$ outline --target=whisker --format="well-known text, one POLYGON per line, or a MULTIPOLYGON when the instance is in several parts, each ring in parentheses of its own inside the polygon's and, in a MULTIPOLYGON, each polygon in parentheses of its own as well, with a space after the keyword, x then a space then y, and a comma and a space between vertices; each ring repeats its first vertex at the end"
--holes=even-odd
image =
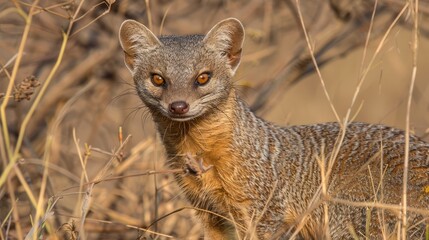
POLYGON ((125 117, 122 124, 124 125, 125 122, 129 120, 130 120, 130 118, 133 114, 133 118, 137 115, 138 111, 143 109, 144 110, 147 108, 143 105, 140 105, 135 107, 130 107, 129 110, 131 110, 125 117))

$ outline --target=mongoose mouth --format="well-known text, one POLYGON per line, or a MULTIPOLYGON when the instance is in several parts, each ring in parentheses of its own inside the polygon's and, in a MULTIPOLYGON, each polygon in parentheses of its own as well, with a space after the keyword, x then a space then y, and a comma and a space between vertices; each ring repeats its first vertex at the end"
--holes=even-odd
POLYGON ((168 118, 169 118, 174 121, 183 122, 189 121, 194 119, 199 116, 197 115, 182 115, 174 114, 170 113, 169 115, 168 113, 168 118))

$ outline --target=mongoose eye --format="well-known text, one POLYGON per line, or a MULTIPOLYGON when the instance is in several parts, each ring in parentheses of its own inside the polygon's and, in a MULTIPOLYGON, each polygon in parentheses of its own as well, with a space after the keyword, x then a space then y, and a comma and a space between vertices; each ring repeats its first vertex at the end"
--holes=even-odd
POLYGON ((203 73, 198 76, 196 80, 196 84, 200 86, 204 85, 205 84, 210 80, 211 76, 211 74, 206 72, 204 73, 203 73))
POLYGON ((151 80, 154 85, 159 87, 164 85, 165 84, 165 80, 161 76, 157 74, 153 74, 151 78, 151 80))

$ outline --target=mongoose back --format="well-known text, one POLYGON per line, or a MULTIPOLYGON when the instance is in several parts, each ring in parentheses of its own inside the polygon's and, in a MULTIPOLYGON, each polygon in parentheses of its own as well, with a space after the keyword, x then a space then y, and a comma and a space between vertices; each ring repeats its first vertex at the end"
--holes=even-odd
MULTIPOLYGON (((342 129, 338 123, 325 123, 312 125, 281 127, 269 123, 254 115, 239 97, 233 85, 232 78, 240 62, 244 32, 243 26, 237 19, 229 18, 218 23, 205 35, 175 36, 162 36, 158 38, 145 26, 133 20, 124 21, 120 29, 120 42, 125 54, 125 62, 133 77, 138 95, 149 110, 166 149, 170 168, 182 168, 187 170, 174 176, 190 202, 195 207, 203 225, 205 239, 288 239, 293 236, 299 239, 351 239, 355 236, 377 239, 397 236, 400 222, 405 146, 405 132, 385 126, 360 123, 349 123, 342 138, 342 129), (328 171, 329 159, 334 161, 323 189, 321 169, 328 171), (334 150, 340 145, 339 152, 334 150)), ((408 237, 415 239, 423 239, 428 223, 429 193, 429 144, 411 135, 409 149, 409 169, 407 195, 408 237)))

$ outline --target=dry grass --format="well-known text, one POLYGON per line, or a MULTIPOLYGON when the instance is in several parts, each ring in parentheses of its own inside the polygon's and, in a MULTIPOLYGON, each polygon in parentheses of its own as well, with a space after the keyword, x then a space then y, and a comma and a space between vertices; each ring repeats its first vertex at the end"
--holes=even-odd
MULTIPOLYGON (((352 120, 381 123, 406 129, 407 135, 414 133, 428 140, 429 126, 429 89, 428 74, 429 30, 428 26, 429 2, 392 0, 380 1, 300 1, 258 1, 135 1, 131 0, 87 1, 83 0, 53 1, 14 1, 0 2, 0 108, 1 126, 0 151, 1 156, 0 195, 0 239, 116 239, 177 238, 198 239, 201 235, 199 222, 193 220, 193 211, 204 211, 189 206, 172 178, 172 173, 181 169, 167 170, 163 165, 164 155, 150 118, 135 94, 117 41, 117 30, 123 19, 132 18, 145 23, 157 33, 174 34, 203 33, 219 20, 232 16, 243 21, 247 34, 243 61, 236 78, 242 94, 259 114, 281 124, 303 124, 312 122, 339 121, 344 127, 352 120)), ((349 202, 327 196, 326 185, 336 154, 327 159, 321 156, 319 160, 323 182, 307 214, 321 204, 332 202, 376 209, 382 220, 384 208, 402 212, 402 219, 406 219, 406 211, 427 214, 427 210, 406 208, 406 197, 402 206, 370 202, 349 202)), ((403 221, 401 231, 394 239, 404 239, 405 230, 403 221)), ((373 192, 381 191, 381 186, 373 186, 373 192)), ((305 213, 297 228, 305 223, 305 213)), ((403 192, 407 188, 405 171, 403 192)), ((337 152, 342 145, 339 137, 337 152)), ((325 223, 329 215, 326 207, 325 223)), ((329 237, 329 227, 324 234, 329 237)))

